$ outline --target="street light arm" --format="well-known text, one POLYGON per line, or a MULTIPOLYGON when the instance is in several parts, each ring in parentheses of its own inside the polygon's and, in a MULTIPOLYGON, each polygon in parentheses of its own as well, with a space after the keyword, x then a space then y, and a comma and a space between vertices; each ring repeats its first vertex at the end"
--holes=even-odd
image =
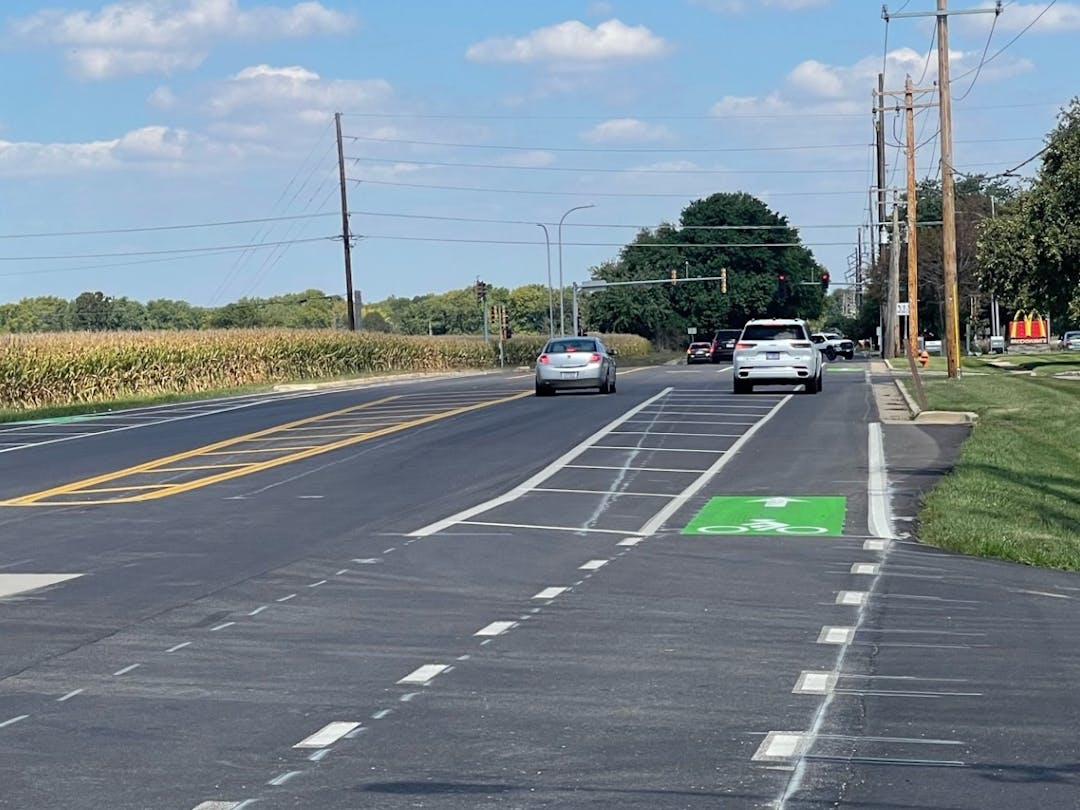
MULTIPOLYGON (((560 301, 560 334, 566 334, 565 321, 565 289, 563 277, 562 252, 562 238, 561 231, 563 223, 568 215, 576 211, 596 207, 594 203, 572 207, 563 214, 558 223, 558 255, 559 271, 560 301)), ((577 325, 575 322, 574 327, 575 334, 577 331, 577 325)))

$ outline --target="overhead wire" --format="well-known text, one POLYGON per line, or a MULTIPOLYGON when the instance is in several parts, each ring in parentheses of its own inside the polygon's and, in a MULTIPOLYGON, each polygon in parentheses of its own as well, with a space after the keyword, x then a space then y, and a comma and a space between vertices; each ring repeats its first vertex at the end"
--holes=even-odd
MULTIPOLYGON (((979 62, 975 70, 975 74, 966 91, 959 97, 953 100, 957 103, 964 101, 973 89, 981 74, 981 70, 986 63, 986 58, 990 45, 992 41, 999 15, 996 12, 979 62)), ((956 79, 951 79, 950 84, 956 81, 956 79)))
MULTIPOLYGON (((1003 53, 1016 42, 1028 31, 1042 19, 1057 2, 1057 0, 1051 0, 1045 8, 1026 26, 1001 48, 989 57, 981 61, 980 66, 987 64, 995 59, 1003 53)), ((961 79, 972 73, 976 69, 972 69, 953 78, 953 82, 961 79)))
POLYGON ((712 153, 735 152, 775 152, 851 148, 866 145, 859 143, 807 144, 780 146, 711 147, 594 147, 530 146, 452 142, 405 139, 381 138, 370 136, 345 136, 344 140, 367 143, 456 148, 535 152, 578 153, 712 153))
MULTIPOLYGON (((547 196, 574 197, 638 198, 695 198, 709 195, 715 191, 675 192, 627 192, 565 191, 500 188, 418 183, 365 179, 350 177, 346 179, 351 183, 393 187, 470 192, 498 193, 547 196)), ((829 196, 863 194, 865 191, 762 191, 759 196, 829 196)))

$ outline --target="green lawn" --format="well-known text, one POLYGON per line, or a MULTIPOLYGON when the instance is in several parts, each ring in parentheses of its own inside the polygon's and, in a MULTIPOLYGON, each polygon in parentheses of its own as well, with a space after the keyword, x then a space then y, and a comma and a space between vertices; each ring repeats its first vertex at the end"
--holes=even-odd
POLYGON ((918 533, 923 542, 961 552, 1062 569, 1080 570, 1080 380, 1055 379, 1052 375, 1060 371, 1080 371, 1080 353, 1058 353, 1023 356, 965 358, 965 371, 986 371, 985 375, 967 375, 959 381, 930 378, 924 380, 931 410, 973 410, 981 418, 964 446, 957 467, 925 498, 918 533), (1003 359, 1034 375, 1010 373, 984 361, 1003 359))

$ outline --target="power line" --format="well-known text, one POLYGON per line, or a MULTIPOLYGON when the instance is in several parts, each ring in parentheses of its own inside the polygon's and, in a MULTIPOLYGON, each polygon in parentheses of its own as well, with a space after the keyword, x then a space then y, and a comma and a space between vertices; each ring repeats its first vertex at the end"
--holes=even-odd
POLYGON ((5 262, 63 260, 106 258, 118 258, 132 256, 152 256, 190 254, 194 255, 212 252, 227 252, 257 248, 275 247, 286 244, 308 243, 322 241, 331 241, 337 237, 331 236, 282 241, 265 242, 254 244, 214 246, 206 247, 96 253, 34 256, 0 256, 0 261, 5 262))
MULTIPOLYGON (((796 242, 750 243, 629 243, 607 242, 563 242, 564 246, 591 247, 612 247, 632 249, 641 248, 787 248, 804 248, 814 246, 850 246, 849 240, 834 242, 816 242, 812 243, 796 242)), ((367 240, 381 240, 450 243, 475 244, 544 246, 546 242, 535 240, 485 239, 454 237, 430 237, 372 234, 358 235, 367 240)))
POLYGON ((540 166, 521 166, 498 164, 487 164, 431 161, 427 160, 408 160, 388 158, 362 157, 346 156, 355 163, 364 162, 386 164, 407 164, 425 167, 439 167, 525 171, 577 173, 650 174, 792 174, 820 174, 861 173, 860 169, 710 169, 621 168, 540 166))
MULTIPOLYGON (((723 231, 758 230, 775 230, 848 229, 854 226, 847 224, 809 225, 740 225, 688 226, 665 223, 656 225, 618 224, 568 222, 563 227, 570 228, 592 228, 648 230, 671 226, 672 230, 680 231, 687 230, 723 231)), ((493 224, 526 225, 532 227, 537 223, 533 220, 522 220, 415 214, 351 210, 349 215, 442 221, 493 224)), ((553 222, 544 224, 557 224, 553 222)))
MULTIPOLYGON (((991 56, 980 63, 979 67, 992 61, 1002 54, 1006 50, 1017 41, 1029 30, 1056 4, 1057 0, 1053 0, 1024 28, 1014 37, 1000 49, 991 56)), ((956 81, 965 77, 976 70, 972 69, 952 79, 956 81)))
MULTIPOLYGON (((435 190, 551 196, 572 197, 641 198, 699 198, 711 196, 716 190, 699 192, 589 192, 534 190, 410 183, 353 178, 346 178, 351 182, 360 184, 435 190)), ((865 189, 856 191, 808 191, 804 192, 788 191, 770 191, 760 192, 758 196, 848 196, 865 194, 865 189)))
MULTIPOLYGON (((953 101, 957 102, 961 102, 970 94, 976 83, 986 62, 986 57, 992 40, 999 14, 995 14, 980 60, 975 70, 975 74, 970 84, 965 92, 958 98, 953 101)), ((951 81, 955 82, 956 78, 951 81)))
POLYGON ((557 147, 500 145, 367 137, 363 136, 346 136, 347 140, 358 142, 453 148, 538 152, 577 153, 708 153, 745 152, 798 151, 863 147, 865 143, 844 143, 777 146, 733 147, 557 147))
POLYGON ((259 218, 196 223, 89 230, 4 234, 0 234, 0 239, 4 240, 104 235, 173 231, 267 223, 329 216, 329 214, 307 214, 301 215, 259 218))

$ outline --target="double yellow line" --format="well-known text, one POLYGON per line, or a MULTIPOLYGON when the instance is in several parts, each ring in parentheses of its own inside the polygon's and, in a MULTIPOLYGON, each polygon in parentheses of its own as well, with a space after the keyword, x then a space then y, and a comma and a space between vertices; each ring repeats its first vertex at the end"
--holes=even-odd
POLYGON ((129 503, 160 499, 281 466, 413 428, 532 395, 531 392, 522 392, 429 414, 323 444, 284 448, 261 448, 256 451, 235 449, 238 445, 275 437, 285 432, 338 417, 366 410, 401 399, 394 396, 253 432, 134 466, 21 496, 0 502, 0 506, 25 506, 48 505, 60 506, 129 503), (208 455, 227 455, 230 448, 234 453, 273 452, 287 451, 282 455, 261 461, 227 464, 207 464, 183 465, 182 462, 208 455), (152 484, 138 483, 124 484, 123 479, 141 475, 176 473, 216 469, 222 471, 184 482, 152 484), (94 495, 108 495, 112 493, 135 493, 116 497, 78 499, 65 496, 94 495))

